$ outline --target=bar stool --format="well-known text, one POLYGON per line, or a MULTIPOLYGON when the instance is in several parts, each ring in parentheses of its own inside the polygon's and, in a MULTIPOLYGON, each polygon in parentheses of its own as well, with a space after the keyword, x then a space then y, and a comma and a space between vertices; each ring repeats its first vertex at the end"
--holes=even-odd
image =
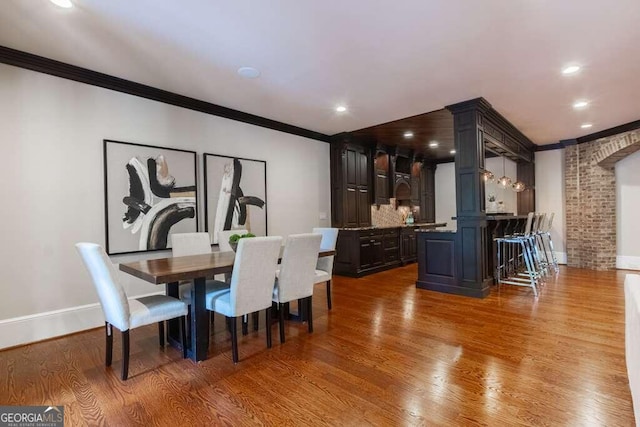
POLYGON ((497 254, 498 264, 496 267, 496 277, 499 288, 503 283, 508 284, 531 287, 535 296, 537 297, 537 286, 541 279, 541 274, 538 268, 535 252, 535 235, 532 235, 532 226, 536 217, 536 227, 540 219, 531 211, 527 217, 527 221, 522 234, 512 234, 496 238, 497 254))
POLYGON ((553 266, 554 271, 556 274, 559 273, 558 261, 555 253, 553 244, 551 236, 551 229, 555 213, 551 213, 548 218, 547 222, 541 230, 539 234, 539 238, 541 247, 541 251, 545 254, 547 264, 553 266))

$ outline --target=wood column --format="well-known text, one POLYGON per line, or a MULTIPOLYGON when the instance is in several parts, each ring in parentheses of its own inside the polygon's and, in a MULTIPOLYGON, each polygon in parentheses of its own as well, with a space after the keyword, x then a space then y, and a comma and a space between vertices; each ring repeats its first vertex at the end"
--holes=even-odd
POLYGON ((482 298, 489 294, 492 279, 488 270, 488 261, 487 244, 488 234, 485 210, 485 188, 482 176, 485 165, 483 120, 485 112, 492 108, 483 98, 446 107, 454 114, 454 137, 456 153, 455 158, 456 203, 458 244, 456 250, 458 286, 454 293, 482 298))

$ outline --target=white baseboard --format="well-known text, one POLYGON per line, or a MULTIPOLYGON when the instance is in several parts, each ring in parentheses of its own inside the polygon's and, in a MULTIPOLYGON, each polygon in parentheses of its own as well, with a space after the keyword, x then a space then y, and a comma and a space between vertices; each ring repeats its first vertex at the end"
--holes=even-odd
MULTIPOLYGON (((104 317, 99 302, 85 305, 29 315, 10 319, 0 320, 0 349, 26 344, 73 333, 98 327, 104 325, 104 317)), ((149 295, 165 294, 163 291, 136 296, 138 298, 149 295)))
POLYGON ((628 256, 618 255, 616 258, 616 269, 636 270, 640 270, 640 257, 634 256, 628 256))

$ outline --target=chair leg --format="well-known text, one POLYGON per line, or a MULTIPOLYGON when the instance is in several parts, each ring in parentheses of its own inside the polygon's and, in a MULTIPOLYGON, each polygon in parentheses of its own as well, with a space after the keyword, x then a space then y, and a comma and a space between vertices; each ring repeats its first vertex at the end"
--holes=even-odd
POLYGON ((253 329, 254 331, 258 331, 259 327, 259 312, 254 312, 253 315, 253 329))
POLYGON ((233 363, 237 363, 238 361, 238 355, 237 332, 237 322, 235 317, 227 317, 228 320, 230 324, 231 333, 232 347, 232 357, 233 363))
POLYGON ((130 342, 129 341, 129 330, 127 330, 122 332, 122 372, 121 377, 123 381, 127 380, 128 376, 129 360, 129 355, 130 351, 129 346, 130 342))
POLYGON ((186 332, 187 328, 187 318, 186 316, 182 316, 181 321, 181 328, 180 332, 182 344, 183 354, 183 358, 187 358, 188 357, 187 352, 187 336, 186 332))
POLYGON ((311 333, 313 332, 313 326, 312 305, 312 296, 309 296, 306 300, 307 312, 308 332, 311 333))
POLYGON ((265 321, 266 323, 266 330, 267 348, 272 348, 272 344, 271 325, 271 317, 272 311, 271 307, 268 307, 265 311, 266 317, 265 321))
POLYGON ((331 289, 331 280, 328 280, 326 283, 327 302, 327 303, 329 311, 330 310, 332 309, 331 289))
POLYGON ((165 345, 165 327, 164 321, 160 321, 162 322, 158 322, 159 339, 159 343, 160 347, 164 347, 165 345))
POLYGON ((285 342, 284 318, 284 304, 280 303, 278 308, 279 312, 279 326, 280 338, 280 342, 283 343, 285 342))
POLYGON ((247 335, 248 333, 248 315, 243 315, 242 318, 242 333, 243 335, 247 335))
POLYGON ((106 357, 105 366, 111 366, 112 362, 113 342, 113 335, 112 326, 107 322, 105 322, 105 326, 106 348, 106 357))

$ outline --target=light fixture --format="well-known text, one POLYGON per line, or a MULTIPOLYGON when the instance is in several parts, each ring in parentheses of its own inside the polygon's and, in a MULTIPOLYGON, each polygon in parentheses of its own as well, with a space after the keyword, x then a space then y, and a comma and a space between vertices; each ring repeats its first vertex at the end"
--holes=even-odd
POLYGON ((585 100, 579 100, 581 101, 577 101, 573 104, 573 108, 576 109, 581 109, 587 107, 589 104, 589 102, 585 100))
POLYGON ((347 110, 347 108, 345 106, 341 105, 335 108, 336 111, 340 113, 348 111, 347 110))
POLYGON ((74 5, 73 4, 70 0, 50 0, 51 2, 60 7, 65 8, 70 8, 74 5))
POLYGON ((238 69, 237 72, 241 77, 252 79, 256 78, 260 76, 260 72, 257 68, 247 66, 243 66, 238 69))
POLYGON ((584 123, 586 124, 583 124, 582 123, 581 128, 586 129, 591 128, 592 126, 592 124, 590 123, 584 123))
POLYGON ((520 181, 516 181, 516 182, 512 184, 512 189, 517 192, 521 192, 525 190, 526 188, 525 184, 524 183, 520 181))
POLYGON ((413 132, 409 131, 407 131, 402 135, 406 138, 412 138, 414 136, 413 132))
POLYGON ((456 150, 454 149, 452 150, 450 150, 450 154, 454 155, 455 153, 456 155, 456 150))
POLYGON ((429 147, 432 148, 437 148, 439 145, 440 144, 436 141, 432 141, 429 143, 429 147))
POLYGON ((565 75, 569 75, 577 73, 581 68, 580 66, 576 65, 570 65, 572 66, 568 66, 562 69, 562 74, 565 75))
POLYGON ((498 179, 498 184, 505 188, 510 185, 512 181, 511 178, 507 177, 505 173, 505 161, 506 159, 503 155, 503 175, 502 177, 498 179))
POLYGON ((483 178, 485 182, 494 182, 495 178, 495 176, 491 171, 485 170, 483 173, 483 178))

